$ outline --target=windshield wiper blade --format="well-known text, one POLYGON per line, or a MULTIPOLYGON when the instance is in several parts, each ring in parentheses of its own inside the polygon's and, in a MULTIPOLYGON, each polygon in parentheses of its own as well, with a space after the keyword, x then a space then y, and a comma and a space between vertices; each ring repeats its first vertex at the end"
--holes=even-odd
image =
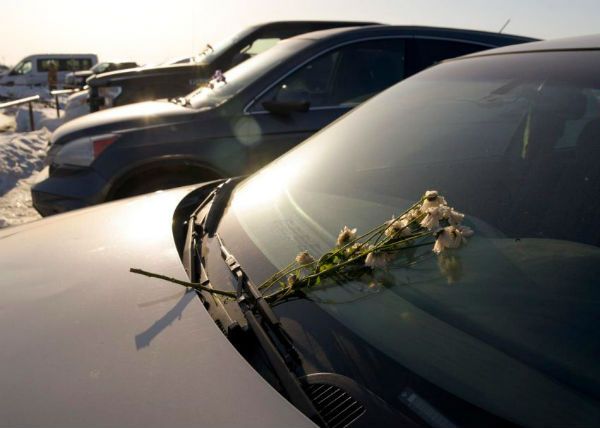
POLYGON ((221 250, 221 254, 227 266, 237 280, 238 303, 250 328, 264 352, 290 401, 309 418, 321 426, 327 426, 314 405, 302 387, 294 370, 300 368, 300 357, 288 335, 283 328, 277 316, 258 288, 252 283, 233 254, 228 251, 218 233, 216 236, 221 250))

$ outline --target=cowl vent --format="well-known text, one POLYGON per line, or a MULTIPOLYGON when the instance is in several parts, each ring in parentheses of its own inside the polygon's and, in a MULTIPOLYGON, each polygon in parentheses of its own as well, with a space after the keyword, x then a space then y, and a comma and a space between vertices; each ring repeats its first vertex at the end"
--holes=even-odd
POLYGON ((341 428, 345 427, 358 428, 369 428, 383 426, 397 426, 405 428, 416 428, 420 427, 415 420, 405 414, 399 412, 393 408, 381 398, 349 377, 333 373, 313 373, 300 378, 301 383, 305 391, 324 422, 326 428, 341 428))
POLYGON ((365 407, 349 394, 339 387, 330 384, 322 383, 314 383, 305 385, 305 390, 312 402, 318 412, 325 421, 328 428, 339 428, 348 427, 365 413, 365 407))

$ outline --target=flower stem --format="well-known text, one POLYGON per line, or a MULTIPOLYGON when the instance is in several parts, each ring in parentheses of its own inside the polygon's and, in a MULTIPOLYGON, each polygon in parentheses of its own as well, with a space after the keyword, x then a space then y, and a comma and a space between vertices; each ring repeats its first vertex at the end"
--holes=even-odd
POLYGON ((230 292, 222 290, 215 289, 196 283, 184 281, 169 277, 163 275, 150 272, 135 268, 130 268, 130 272, 133 273, 142 275, 163 280, 201 291, 205 291, 214 294, 221 295, 229 297, 236 298, 237 296, 235 292, 230 292))

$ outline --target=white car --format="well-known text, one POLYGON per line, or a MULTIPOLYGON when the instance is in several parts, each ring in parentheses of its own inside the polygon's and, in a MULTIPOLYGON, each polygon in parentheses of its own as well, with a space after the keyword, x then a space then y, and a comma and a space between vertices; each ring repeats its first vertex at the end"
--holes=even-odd
POLYGON ((26 85, 33 86, 46 85, 48 81, 48 71, 53 63, 57 66, 57 84, 63 84, 67 74, 74 71, 87 70, 94 66, 98 61, 97 55, 93 54, 40 54, 26 57, 22 60, 5 75, 0 78, 0 85, 10 86, 15 85, 26 85))

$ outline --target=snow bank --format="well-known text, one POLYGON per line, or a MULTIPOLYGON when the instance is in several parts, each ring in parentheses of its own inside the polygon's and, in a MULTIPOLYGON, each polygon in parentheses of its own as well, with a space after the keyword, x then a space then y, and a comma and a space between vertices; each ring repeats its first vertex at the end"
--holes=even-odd
POLYGON ((29 222, 42 218, 33 207, 30 190, 32 185, 39 181, 37 176, 43 172, 35 172, 32 176, 18 181, 14 188, 0 198, 0 229, 29 222))
MULTIPOLYGON (((0 86, 0 99, 4 98, 9 99, 18 99, 33 95, 41 95, 43 103, 33 103, 34 122, 35 130, 40 130, 44 128, 53 131, 65 122, 65 112, 61 109, 61 117, 57 119, 55 107, 49 107, 49 103, 54 101, 47 88, 39 87, 17 86, 0 86)), ((27 103, 22 105, 8 108, 0 112, 0 132, 16 129, 17 132, 30 132, 29 113, 29 108, 27 103)), ((66 97, 59 97, 59 106, 63 107, 66 100, 66 97)))
MULTIPOLYGON (((64 122, 64 118, 56 118, 56 109, 49 107, 35 106, 33 112, 35 129, 38 130, 46 128, 50 131, 54 131, 57 128, 64 122)), ((16 130, 19 132, 23 132, 30 131, 29 114, 28 105, 19 107, 16 113, 16 130)))
POLYGON ((15 130, 15 125, 16 125, 14 117, 0 113, 0 132, 11 131, 15 130))
POLYGON ((21 179, 31 176, 34 172, 42 169, 51 133, 46 129, 27 133, 8 133, 0 135, 0 195, 2 195, 12 188, 21 179))
POLYGON ((33 220, 40 217, 31 206, 30 188, 36 181, 36 174, 42 169, 51 133, 45 128, 38 131, 23 133, 6 133, 0 134, 0 228, 33 220))

